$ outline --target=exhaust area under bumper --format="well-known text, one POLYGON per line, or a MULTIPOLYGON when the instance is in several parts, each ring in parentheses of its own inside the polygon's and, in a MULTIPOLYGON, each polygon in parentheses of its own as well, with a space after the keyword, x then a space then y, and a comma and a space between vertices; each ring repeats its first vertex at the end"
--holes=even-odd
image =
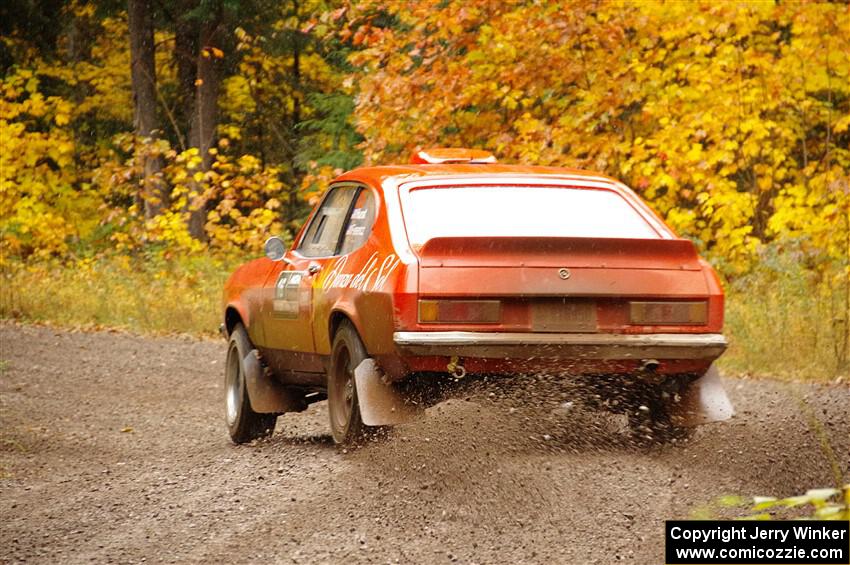
POLYGON ((713 364, 704 375, 689 385, 685 391, 680 402, 674 405, 671 411, 672 418, 679 426, 692 427, 713 422, 725 421, 733 417, 735 413, 734 408, 724 388, 717 368, 713 364))

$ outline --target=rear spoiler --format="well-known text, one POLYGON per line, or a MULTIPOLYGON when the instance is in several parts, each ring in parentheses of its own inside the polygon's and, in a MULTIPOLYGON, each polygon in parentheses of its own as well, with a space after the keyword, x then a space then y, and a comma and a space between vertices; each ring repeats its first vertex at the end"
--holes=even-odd
POLYGON ((699 256, 693 243, 686 239, 585 238, 578 237, 438 237, 427 241, 418 251, 421 267, 474 267, 478 266, 531 267, 621 268, 632 269, 641 268, 685 270, 701 270, 699 256))

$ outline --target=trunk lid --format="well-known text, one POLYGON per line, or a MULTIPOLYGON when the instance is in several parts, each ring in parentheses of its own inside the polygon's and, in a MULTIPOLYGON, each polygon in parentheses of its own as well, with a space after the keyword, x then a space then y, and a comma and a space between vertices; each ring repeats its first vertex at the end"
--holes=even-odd
POLYGON ((456 237, 442 237, 429 240, 419 250, 420 264, 419 295, 458 296, 521 296, 648 297, 707 296, 708 289, 697 252, 692 242, 682 239, 640 239, 553 237, 512 237, 508 238, 456 237))

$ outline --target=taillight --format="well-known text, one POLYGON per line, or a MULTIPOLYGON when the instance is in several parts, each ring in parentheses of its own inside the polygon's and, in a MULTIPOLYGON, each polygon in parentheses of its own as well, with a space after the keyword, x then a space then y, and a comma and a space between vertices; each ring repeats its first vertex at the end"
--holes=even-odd
POLYGON ((420 323, 467 323, 474 324, 497 323, 501 320, 501 303, 497 300, 418 300, 418 319, 420 323))
POLYGON ((631 324, 648 325, 706 325, 708 316, 708 305, 706 301, 671 302, 652 302, 644 301, 638 302, 634 301, 630 303, 630 320, 631 324))

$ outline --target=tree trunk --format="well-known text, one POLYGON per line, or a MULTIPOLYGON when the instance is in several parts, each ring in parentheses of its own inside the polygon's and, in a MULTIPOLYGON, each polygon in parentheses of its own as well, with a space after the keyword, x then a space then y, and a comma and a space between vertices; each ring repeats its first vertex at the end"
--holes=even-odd
POLYGON ((154 35, 151 0, 128 0, 128 7, 131 61, 131 76, 134 104, 134 123, 137 136, 145 140, 143 147, 138 153, 143 169, 142 195, 145 218, 149 219, 159 214, 165 204, 166 196, 165 186, 160 175, 163 164, 162 159, 153 148, 151 142, 155 140, 159 130, 157 112, 154 35))
POLYGON ((175 46, 174 57, 177 77, 178 99, 176 110, 176 118, 180 132, 179 136, 182 150, 187 149, 186 142, 194 109, 196 88, 198 47, 199 35, 198 23, 196 19, 186 16, 197 8, 197 0, 185 0, 178 5, 181 13, 177 17, 175 23, 175 46))
MULTIPOLYGON (((214 146, 218 121, 218 108, 217 104, 221 86, 223 61, 222 52, 224 28, 222 24, 222 8, 220 3, 201 25, 197 69, 196 89, 189 138, 190 146, 198 148, 202 161, 202 171, 209 171, 213 160, 208 150, 214 146)), ((205 240, 206 205, 208 198, 203 192, 203 188, 193 183, 188 205, 189 217, 188 229, 193 238, 205 240)))

